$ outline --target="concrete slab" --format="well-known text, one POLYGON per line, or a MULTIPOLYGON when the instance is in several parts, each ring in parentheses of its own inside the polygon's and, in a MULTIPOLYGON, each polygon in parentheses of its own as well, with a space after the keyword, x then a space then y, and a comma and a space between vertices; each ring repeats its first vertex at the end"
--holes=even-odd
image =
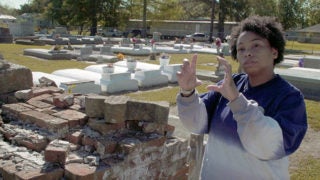
POLYGON ((55 83, 58 87, 62 84, 60 83, 69 82, 76 81, 76 79, 66 77, 62 76, 60 76, 52 74, 41 72, 32 72, 33 79, 33 83, 34 85, 38 85, 40 84, 39 80, 41 77, 45 77, 55 82, 55 83))
MULTIPOLYGON (((103 72, 103 67, 108 66, 105 64, 99 64, 95 65, 92 65, 88 66, 85 68, 83 69, 85 70, 94 72, 102 74, 103 72)), ((128 72, 128 69, 126 67, 118 66, 114 65, 114 73, 121 73, 128 72)))
POLYGON ((44 49, 24 49, 23 54, 27 56, 32 56, 45 59, 52 60, 70 60, 71 58, 71 54, 67 53, 69 52, 65 50, 55 51, 44 49))
POLYGON ((138 82, 139 81, 135 79, 131 79, 131 73, 129 72, 124 72, 120 73, 103 73, 100 81, 101 89, 102 92, 105 93, 109 93, 109 94, 122 92, 125 91, 135 91, 139 90, 138 82))
POLYGON ((297 60, 288 59, 284 59, 282 62, 276 65, 278 67, 283 67, 287 68, 300 66, 299 65, 299 61, 297 60))
POLYGON ((312 55, 287 55, 283 57, 286 59, 300 61, 298 60, 302 59, 304 60, 304 64, 303 62, 305 68, 309 68, 320 69, 320 56, 312 55))
POLYGON ((84 81, 94 81, 95 84, 100 85, 101 74, 99 73, 88 71, 80 69, 63 69, 61 70, 57 70, 53 72, 52 73, 52 74, 65 77, 74 79, 84 81))
POLYGON ((81 80, 77 81, 65 82, 61 83, 60 88, 64 89, 65 92, 73 93, 86 94, 91 94, 91 93, 95 94, 99 94, 101 93, 101 89, 100 85, 94 84, 94 81, 88 81, 90 80, 82 81, 81 80))
MULTIPOLYGON (((158 70, 160 69, 160 65, 153 64, 141 62, 137 61, 137 64, 136 69, 144 71, 142 70, 158 70)), ((126 61, 119 61, 115 63, 114 62, 114 66, 127 67, 126 61)))
POLYGON ((162 73, 163 74, 167 76, 170 83, 177 83, 177 78, 176 73, 181 70, 181 65, 183 64, 170 64, 166 66, 165 65, 163 70, 162 73))
POLYGON ((151 48, 146 48, 148 47, 142 48, 134 48, 133 45, 129 47, 125 47, 117 45, 115 45, 111 47, 112 52, 117 53, 122 53, 128 55, 145 56, 146 56, 150 55, 151 51, 151 48))
POLYGON ((69 91, 73 93, 87 94, 94 93, 99 94, 101 91, 101 89, 99 85, 94 84, 94 81, 79 81, 75 79, 62 76, 55 75, 42 72, 32 72, 33 78, 33 82, 36 86, 37 85, 39 84, 39 80, 41 77, 45 77, 55 82, 57 86, 67 92, 69 91))
POLYGON ((319 71, 315 69, 308 68, 294 67, 295 68, 283 69, 277 68, 276 67, 275 72, 280 75, 289 82, 291 83, 299 89, 301 90, 305 97, 309 99, 320 100, 320 69, 319 71))
POLYGON ((89 55, 87 59, 90 61, 94 61, 98 63, 113 63, 118 61, 118 60, 117 56, 112 55, 96 54, 93 54, 89 55))
POLYGON ((304 59, 304 67, 309 68, 320 69, 320 56, 313 56, 309 55, 307 56, 306 56, 302 59, 304 59))
POLYGON ((146 88, 156 86, 161 86, 168 85, 168 83, 169 81, 167 76, 162 74, 161 75, 161 70, 157 69, 159 70, 150 70, 136 71, 134 74, 134 79, 138 80, 140 89, 141 88, 146 88))

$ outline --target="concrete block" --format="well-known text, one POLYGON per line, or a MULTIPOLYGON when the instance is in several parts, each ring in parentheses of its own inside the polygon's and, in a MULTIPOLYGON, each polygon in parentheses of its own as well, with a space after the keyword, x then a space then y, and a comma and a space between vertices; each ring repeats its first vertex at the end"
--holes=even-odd
POLYGON ((161 70, 145 70, 143 71, 136 71, 134 77, 134 79, 138 80, 140 89, 141 88, 146 88, 154 86, 161 86, 168 85, 168 83, 169 81, 167 76, 162 74, 161 75, 161 70))
POLYGON ((139 89, 138 82, 137 80, 133 79, 131 79, 131 73, 127 72, 123 73, 103 73, 100 81, 101 91, 107 93, 116 93, 126 91, 136 91, 139 89))

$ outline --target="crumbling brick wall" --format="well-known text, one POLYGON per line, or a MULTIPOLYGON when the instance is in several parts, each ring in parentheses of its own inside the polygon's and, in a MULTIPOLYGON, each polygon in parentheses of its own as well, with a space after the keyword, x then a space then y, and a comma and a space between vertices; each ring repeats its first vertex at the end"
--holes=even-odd
POLYGON ((0 130, 0 172, 3 179, 86 179, 187 179, 188 168, 187 164, 188 146, 187 140, 171 136, 175 128, 168 124, 169 105, 165 102, 158 103, 137 101, 124 96, 109 96, 66 94, 56 87, 44 87, 42 88, 33 88, 29 91, 20 92, 20 101, 16 103, 3 104, 1 109, 0 130))

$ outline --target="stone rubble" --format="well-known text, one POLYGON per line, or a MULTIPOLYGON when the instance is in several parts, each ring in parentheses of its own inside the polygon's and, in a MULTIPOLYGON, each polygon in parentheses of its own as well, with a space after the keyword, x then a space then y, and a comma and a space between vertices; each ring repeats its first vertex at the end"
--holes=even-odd
POLYGON ((135 100, 125 96, 105 96, 94 94, 68 94, 53 86, 49 87, 33 87, 28 90, 24 89, 14 93, 17 102, 11 103, 3 103, 1 107, 0 132, 0 179, 44 179, 176 179, 187 179, 188 168, 188 140, 172 136, 175 127, 168 125, 169 104, 165 102, 147 102, 135 100))

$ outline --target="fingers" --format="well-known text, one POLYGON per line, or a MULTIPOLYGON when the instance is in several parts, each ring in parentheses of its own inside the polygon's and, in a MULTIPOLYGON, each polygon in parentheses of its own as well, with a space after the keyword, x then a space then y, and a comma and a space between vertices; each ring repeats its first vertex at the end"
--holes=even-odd
POLYGON ((202 81, 198 79, 196 79, 196 86, 198 86, 202 85, 202 81))
POLYGON ((199 56, 196 54, 194 54, 191 62, 191 67, 192 69, 196 69, 197 57, 199 56))
POLYGON ((215 85, 209 85, 205 88, 210 91, 214 91, 219 92, 219 87, 221 86, 215 85))
POLYGON ((190 64, 189 60, 185 58, 184 60, 183 58, 183 62, 182 67, 189 67, 190 65, 190 64))
POLYGON ((225 67, 225 72, 227 73, 231 73, 232 71, 232 67, 230 63, 225 59, 219 56, 217 56, 217 60, 225 67))

